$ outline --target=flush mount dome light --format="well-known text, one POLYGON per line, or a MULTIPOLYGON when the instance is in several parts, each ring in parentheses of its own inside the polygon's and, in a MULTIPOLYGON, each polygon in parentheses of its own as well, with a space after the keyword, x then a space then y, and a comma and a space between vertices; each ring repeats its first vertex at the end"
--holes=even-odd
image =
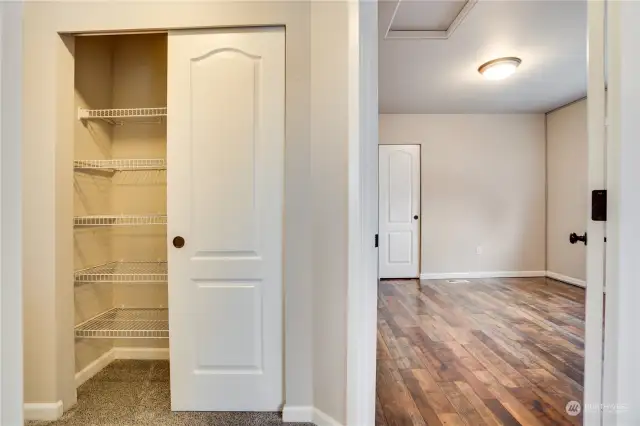
POLYGON ((489 80, 500 80, 508 77, 513 74, 521 63, 521 59, 516 57, 504 57, 489 61, 481 65, 478 69, 479 73, 489 80))

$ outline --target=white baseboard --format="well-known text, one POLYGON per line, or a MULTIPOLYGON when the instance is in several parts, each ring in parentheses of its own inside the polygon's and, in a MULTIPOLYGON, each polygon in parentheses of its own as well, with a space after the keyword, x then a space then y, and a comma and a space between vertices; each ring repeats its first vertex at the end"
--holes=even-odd
POLYGON ((489 271, 485 272, 467 272, 445 273, 420 273, 420 280, 441 279, 463 279, 486 278, 499 278, 522 277, 544 277, 547 275, 546 271, 489 271))
POLYGON ((55 403, 24 403, 24 416, 25 420, 44 421, 55 421, 62 417, 63 413, 63 401, 59 401, 55 403))
POLYGON ((285 404, 282 411, 283 422, 302 423, 308 423, 313 422, 314 414, 314 407, 310 406, 291 406, 285 404))
POLYGON ((109 350, 100 357, 91 363, 86 367, 75 375, 75 380, 76 388, 80 386, 90 379, 107 366, 115 359, 113 350, 109 350))
POLYGON ((115 347, 104 354, 75 375, 75 383, 77 388, 93 377, 99 372, 106 367, 113 361, 118 359, 133 360, 169 360, 169 348, 149 348, 127 347, 115 347))
POLYGON ((549 278, 569 284, 577 286, 584 288, 586 288, 586 282, 583 280, 578 279, 564 275, 556 273, 551 271, 547 271, 546 276, 549 278))
POLYGON ((115 347, 113 350, 115 359, 136 360, 169 360, 169 348, 160 348, 126 347, 115 347))
POLYGON ((341 426, 343 425, 330 416, 314 407, 310 406, 289 406, 285 405, 283 409, 283 422, 313 423, 317 426, 341 426))

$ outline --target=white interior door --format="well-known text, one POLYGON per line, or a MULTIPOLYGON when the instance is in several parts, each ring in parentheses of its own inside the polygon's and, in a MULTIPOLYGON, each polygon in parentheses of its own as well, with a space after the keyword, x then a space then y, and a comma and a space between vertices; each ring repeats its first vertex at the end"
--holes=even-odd
POLYGON ((380 278, 419 278, 420 185, 420 145, 380 145, 379 150, 379 268, 380 278))
POLYGON ((285 35, 282 29, 238 29, 170 32, 168 48, 168 210, 171 385, 172 410, 180 411, 276 411, 283 402, 283 216, 285 93, 285 35), (184 238, 184 247, 175 248, 174 237, 184 238))

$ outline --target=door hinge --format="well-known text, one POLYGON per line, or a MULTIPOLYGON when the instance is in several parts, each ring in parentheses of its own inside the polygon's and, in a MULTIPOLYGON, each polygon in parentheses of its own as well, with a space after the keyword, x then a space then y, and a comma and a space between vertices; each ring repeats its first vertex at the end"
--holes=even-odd
POLYGON ((375 234, 374 240, 374 244, 376 248, 379 247, 379 235, 377 234, 375 234))
POLYGON ((592 206, 591 219, 594 221, 607 221, 607 190, 592 190, 592 206))

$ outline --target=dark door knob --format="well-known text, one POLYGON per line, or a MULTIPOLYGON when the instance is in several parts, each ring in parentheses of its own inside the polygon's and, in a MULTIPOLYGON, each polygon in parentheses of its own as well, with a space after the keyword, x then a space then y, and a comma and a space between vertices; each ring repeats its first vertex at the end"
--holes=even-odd
POLYGON ((414 215, 413 217, 416 221, 418 219, 418 215, 414 215))
POLYGON ((177 236, 173 238, 173 246, 177 248, 181 248, 184 246, 185 242, 184 238, 180 236, 177 236))
POLYGON ((583 244, 587 245, 587 234, 585 231, 585 234, 580 236, 575 233, 571 233, 569 239, 569 240, 571 244, 575 244, 579 241, 585 243, 583 244))

